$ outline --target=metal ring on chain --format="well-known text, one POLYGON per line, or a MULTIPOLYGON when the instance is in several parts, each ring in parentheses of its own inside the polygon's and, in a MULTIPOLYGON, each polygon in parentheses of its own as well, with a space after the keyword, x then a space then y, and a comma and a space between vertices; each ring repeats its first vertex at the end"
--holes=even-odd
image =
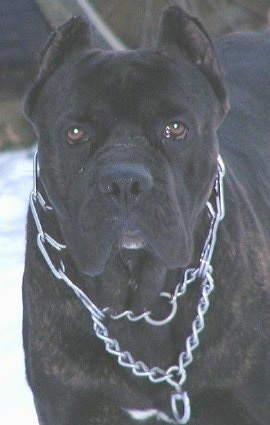
POLYGON ((187 392, 183 392, 176 393, 172 393, 171 398, 171 405, 173 414, 177 424, 185 424, 189 421, 191 413, 190 402, 187 392), (183 405, 182 406, 182 415, 179 414, 179 404, 183 405))
POLYGON ((110 318, 114 320, 118 320, 123 318, 127 318, 130 322, 135 322, 139 321, 143 319, 148 323, 154 326, 162 326, 167 324, 174 318, 177 311, 177 299, 173 297, 170 293, 166 292, 161 292, 160 297, 168 298, 169 300, 169 304, 171 304, 171 311, 168 316, 163 319, 153 319, 151 311, 147 311, 141 314, 136 316, 131 310, 124 311, 123 313, 117 314, 110 313, 110 309, 107 308, 103 309, 103 312, 108 314, 110 318))

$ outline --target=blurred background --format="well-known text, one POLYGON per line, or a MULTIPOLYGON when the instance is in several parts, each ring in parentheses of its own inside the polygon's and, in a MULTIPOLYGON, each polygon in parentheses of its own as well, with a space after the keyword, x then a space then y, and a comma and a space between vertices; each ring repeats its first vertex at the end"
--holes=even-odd
POLYGON ((92 23, 92 36, 94 46, 105 48, 136 48, 140 46, 146 47, 154 43, 157 28, 162 10, 167 6, 173 4, 179 4, 192 14, 200 18, 208 30, 211 36, 216 37, 229 32, 241 30, 258 30, 264 28, 268 25, 270 10, 270 0, 143 0, 0 0, 0 150, 11 149, 26 146, 32 143, 35 137, 31 128, 25 119, 22 112, 22 100, 27 89, 37 70, 41 50, 49 33, 68 18, 73 15, 82 15, 92 23))

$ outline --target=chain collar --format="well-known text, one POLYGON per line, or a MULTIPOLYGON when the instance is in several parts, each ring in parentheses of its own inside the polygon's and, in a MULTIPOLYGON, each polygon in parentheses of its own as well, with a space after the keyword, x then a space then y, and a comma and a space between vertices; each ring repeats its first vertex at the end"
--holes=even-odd
POLYGON ((211 261, 216 240, 218 226, 225 214, 223 191, 223 178, 225 174, 225 169, 222 159, 218 156, 217 173, 213 190, 215 196, 213 203, 209 200, 206 204, 210 221, 208 234, 202 251, 199 263, 197 268, 189 268, 185 270, 183 282, 178 283, 173 294, 166 292, 161 292, 160 297, 167 298, 171 308, 171 312, 166 318, 159 320, 153 318, 150 310, 139 315, 135 315, 132 311, 128 310, 118 314, 113 313, 110 308, 100 310, 84 292, 70 280, 66 274, 63 262, 59 258, 59 264, 55 265, 50 256, 47 247, 49 246, 60 254, 67 247, 57 241, 44 231, 36 207, 37 203, 47 212, 52 212, 53 208, 47 204, 38 189, 38 162, 36 153, 34 157, 34 180, 33 189, 30 195, 30 207, 37 229, 37 245, 49 268, 55 277, 65 283, 81 301, 92 316, 94 330, 97 337, 104 342, 106 351, 117 358, 119 365, 131 370, 135 376, 148 378, 150 382, 157 384, 162 382, 166 382, 175 389, 171 394, 171 408, 173 415, 173 419, 166 416, 167 422, 177 424, 187 424, 191 415, 190 401, 188 393, 182 389, 188 375, 186 369, 193 361, 193 352, 199 345, 199 335, 205 327, 204 317, 209 308, 209 297, 214 288, 211 261), (109 317, 113 320, 119 320, 125 318, 132 322, 143 320, 154 326, 166 325, 174 318, 178 307, 177 300, 185 294, 189 285, 199 279, 201 283, 201 297, 198 303, 196 316, 193 322, 191 335, 186 338, 185 351, 181 352, 178 358, 178 364, 170 367, 166 370, 157 367, 149 368, 144 362, 135 360, 130 352, 122 350, 117 340, 109 336, 108 330, 104 323, 105 319, 109 317))

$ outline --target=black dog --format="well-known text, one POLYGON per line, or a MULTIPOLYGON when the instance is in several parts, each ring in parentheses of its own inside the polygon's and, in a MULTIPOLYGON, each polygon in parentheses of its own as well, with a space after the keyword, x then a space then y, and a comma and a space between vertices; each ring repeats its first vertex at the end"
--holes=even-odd
POLYGON ((38 157, 39 169, 28 219, 26 260, 23 289, 24 311, 24 341, 27 377, 33 393, 40 425, 119 425, 128 424, 187 423, 195 425, 270 425, 270 139, 270 38, 268 33, 227 36, 219 42, 218 48, 232 107, 217 134, 217 130, 229 109, 218 60, 209 37, 199 22, 175 6, 164 11, 156 49, 121 52, 91 51, 87 24, 79 18, 73 18, 52 35, 46 47, 39 75, 27 99, 26 111, 39 136, 38 157), (226 214, 217 232, 217 226, 223 214, 223 158, 226 170, 224 185, 226 214))

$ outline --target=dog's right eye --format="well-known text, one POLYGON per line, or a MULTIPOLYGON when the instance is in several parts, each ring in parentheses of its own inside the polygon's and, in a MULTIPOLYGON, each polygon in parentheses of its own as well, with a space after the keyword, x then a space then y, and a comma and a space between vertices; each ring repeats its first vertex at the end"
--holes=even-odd
POLYGON ((66 138, 67 143, 68 143, 71 145, 77 144, 85 142, 89 140, 89 136, 82 127, 76 126, 71 126, 67 131, 65 136, 66 138))

